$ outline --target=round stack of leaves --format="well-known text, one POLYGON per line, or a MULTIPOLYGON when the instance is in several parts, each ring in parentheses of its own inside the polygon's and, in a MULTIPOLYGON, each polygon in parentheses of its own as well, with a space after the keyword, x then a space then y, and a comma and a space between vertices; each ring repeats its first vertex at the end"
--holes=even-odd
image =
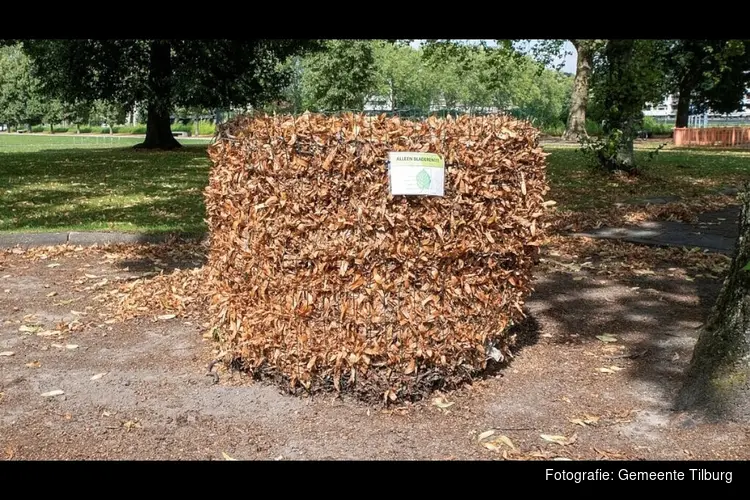
POLYGON ((414 399, 437 387, 453 387, 483 372, 491 361, 505 361, 513 340, 507 328, 523 317, 523 302, 530 290, 532 266, 543 238, 541 221, 546 191, 545 155, 538 146, 538 131, 528 124, 505 116, 432 119, 417 122, 352 114, 332 117, 308 114, 300 117, 238 117, 222 127, 209 151, 213 164, 206 196, 211 246, 208 263, 208 283, 213 292, 211 307, 219 339, 236 364, 260 378, 272 378, 293 392, 327 390, 347 391, 363 398, 414 399), (390 151, 432 152, 442 155, 446 164, 445 196, 390 196, 387 158, 390 151))

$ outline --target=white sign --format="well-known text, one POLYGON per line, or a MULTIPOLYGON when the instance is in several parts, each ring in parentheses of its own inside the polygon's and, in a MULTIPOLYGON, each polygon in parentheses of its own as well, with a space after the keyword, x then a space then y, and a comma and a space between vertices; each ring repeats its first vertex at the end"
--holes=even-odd
POLYGON ((391 195, 417 195, 444 196, 444 187, 445 171, 444 160, 438 155, 434 153, 406 152, 389 152, 389 172, 391 195))

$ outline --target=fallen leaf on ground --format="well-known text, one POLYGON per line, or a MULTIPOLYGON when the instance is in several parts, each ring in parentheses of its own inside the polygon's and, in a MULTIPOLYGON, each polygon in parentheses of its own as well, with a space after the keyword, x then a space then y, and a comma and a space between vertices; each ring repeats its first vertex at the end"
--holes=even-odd
POLYGON ((610 334, 604 334, 602 335, 596 336, 596 338, 603 342, 607 343, 616 342, 617 338, 614 336, 610 334))
POLYGON ((0 357, 5 356, 7 357, 12 356, 15 354, 13 351, 2 351, 4 352, 0 352, 0 357))
POLYGON ((20 332, 29 333, 34 333, 40 330, 41 328, 36 326, 22 325, 19 329, 20 332))
POLYGON ((38 361, 35 361, 25 364, 26 367, 31 368, 39 368, 41 365, 42 364, 38 361))
POLYGON ((582 426, 595 425, 597 424, 600 418, 596 416, 584 415, 584 418, 578 418, 568 419, 571 423, 582 426))
POLYGON ((606 373, 614 373, 622 370, 622 368, 617 366, 611 366, 609 367, 603 367, 598 369, 599 372, 606 373))
POLYGON ((222 456, 225 460, 230 461, 237 461, 237 459, 233 458, 226 453, 227 452, 222 452, 222 456))
POLYGON ((456 403, 454 402, 449 402, 446 398, 442 397, 438 397, 434 399, 433 400, 433 404, 436 406, 441 409, 446 409, 454 405, 456 403))
POLYGON ((75 344, 67 344, 65 347, 70 350, 73 350, 78 348, 79 346, 75 344))
POLYGON ((54 291, 49 293, 45 296, 49 297, 53 297, 57 295, 57 292, 54 291))
POLYGON ((499 451, 502 447, 503 444, 513 450, 516 450, 516 448, 512 441, 506 436, 500 435, 490 441, 486 441, 481 443, 484 447, 492 451, 499 451))
POLYGON ((50 330, 44 330, 46 331, 41 331, 36 333, 37 336, 45 337, 57 335, 60 335, 61 333, 60 331, 50 330))
POLYGON ((139 428, 141 427, 138 421, 127 421, 123 423, 123 427, 127 428, 128 433, 131 429, 135 428, 139 428))
POLYGON ((478 437, 479 442, 480 441, 487 438, 493 435, 494 435, 495 431, 493 430, 483 431, 478 437))
POLYGON ((157 319, 162 320, 167 320, 175 318, 177 316, 174 314, 165 314, 167 315, 163 315, 157 316, 157 319))
POLYGON ((48 268, 52 268, 60 266, 60 264, 58 263, 52 263, 47 265, 48 268))
POLYGON ((64 391, 60 390, 54 390, 52 391, 46 392, 41 394, 42 397, 52 397, 62 395, 64 394, 64 391))
POLYGON ((108 373, 106 372, 102 372, 104 373, 99 373, 94 375, 89 379, 92 380, 92 381, 100 379, 105 375, 108 373))
POLYGON ((97 275, 89 274, 85 274, 85 275, 86 278, 95 279, 99 277, 97 275))
POLYGON ((540 436, 543 440, 565 446, 565 445, 569 445, 573 443, 577 440, 577 435, 574 433, 570 438, 563 436, 557 435, 553 435, 541 434, 540 436))

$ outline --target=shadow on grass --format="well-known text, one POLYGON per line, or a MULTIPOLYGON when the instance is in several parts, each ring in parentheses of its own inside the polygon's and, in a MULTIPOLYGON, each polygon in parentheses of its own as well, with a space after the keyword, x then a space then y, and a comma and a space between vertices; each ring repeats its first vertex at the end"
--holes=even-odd
POLYGON ((4 175, 0 179, 0 191, 4 192, 0 206, 0 230, 9 231, 17 230, 92 229, 105 230, 109 229, 158 232, 171 231, 199 231, 203 229, 204 210, 202 192, 207 183, 209 162, 204 144, 170 152, 141 151, 130 148, 74 149, 46 150, 28 153, 2 153, 4 175))

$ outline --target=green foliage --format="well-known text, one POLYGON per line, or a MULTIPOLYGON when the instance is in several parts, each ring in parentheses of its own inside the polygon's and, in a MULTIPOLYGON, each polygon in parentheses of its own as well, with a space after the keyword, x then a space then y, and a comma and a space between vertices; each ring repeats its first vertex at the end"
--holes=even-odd
POLYGON ((40 83, 31 73, 31 62, 18 45, 0 47, 0 122, 16 127, 23 125, 36 125, 42 122, 46 112, 44 100, 40 91, 40 83))
POLYGON ((710 109, 722 113, 729 113, 739 110, 748 85, 750 81, 750 40, 686 39, 670 40, 666 69, 670 90, 683 96, 687 95, 693 106, 701 110, 710 109))
POLYGON ((617 171, 621 170, 633 173, 637 172, 633 150, 633 142, 642 127, 643 111, 646 102, 657 102, 666 92, 668 87, 664 72, 667 57, 666 42, 658 40, 609 40, 604 50, 595 57, 592 84, 592 93, 600 108, 603 118, 602 126, 604 137, 593 141, 585 139, 581 141, 582 149, 595 157, 601 167, 607 171, 617 171))
POLYGON ((450 41, 433 41, 416 50, 407 44, 378 40, 366 41, 331 42, 331 50, 311 56, 291 58, 286 64, 294 76, 286 89, 283 103, 264 108, 270 112, 300 112, 306 110, 361 111, 365 102, 361 100, 333 103, 330 96, 355 95, 354 89, 358 87, 360 95, 368 94, 371 106, 379 103, 378 112, 390 112, 407 117, 468 113, 479 114, 492 110, 504 111, 532 121, 539 127, 554 128, 558 125, 570 92, 572 78, 544 68, 531 57, 522 55, 505 45, 491 47, 486 44, 469 44, 450 41), (340 72, 329 59, 336 54, 348 62, 344 67, 354 67, 351 59, 359 58, 358 70, 363 76, 355 82, 347 81, 348 76, 337 76, 340 72), (371 49, 373 58, 372 65, 367 57, 359 57, 359 53, 367 53, 371 49), (330 91, 342 81, 341 88, 330 91))
POLYGON ((200 121, 198 125, 199 125, 199 135, 204 136, 213 136, 216 132, 216 128, 214 123, 206 121, 200 121))
POLYGON ((236 105, 257 104, 274 99, 289 77, 280 64, 286 57, 318 45, 314 40, 261 39, 245 40, 24 40, 23 49, 34 58, 34 74, 42 80, 44 91, 69 103, 95 98, 129 107, 136 103, 148 104, 167 100, 176 105, 210 108, 228 108, 236 105), (155 95, 148 75, 158 62, 152 59, 154 44, 169 44, 171 76, 166 92, 171 87, 170 95, 155 95))
POLYGON ((373 94, 376 84, 374 44, 370 40, 329 40, 324 43, 324 50, 311 55, 305 62, 306 71, 304 88, 307 94, 308 104, 312 109, 326 111, 362 110, 368 97, 373 94))
POLYGON ((663 123, 657 122, 654 118, 650 116, 646 116, 643 120, 642 129, 650 134, 655 135, 671 135, 675 126, 671 123, 663 123))
POLYGON ((193 130, 193 128, 190 123, 186 124, 173 124, 171 128, 172 132, 184 132, 188 134, 189 137, 192 134, 193 130))

